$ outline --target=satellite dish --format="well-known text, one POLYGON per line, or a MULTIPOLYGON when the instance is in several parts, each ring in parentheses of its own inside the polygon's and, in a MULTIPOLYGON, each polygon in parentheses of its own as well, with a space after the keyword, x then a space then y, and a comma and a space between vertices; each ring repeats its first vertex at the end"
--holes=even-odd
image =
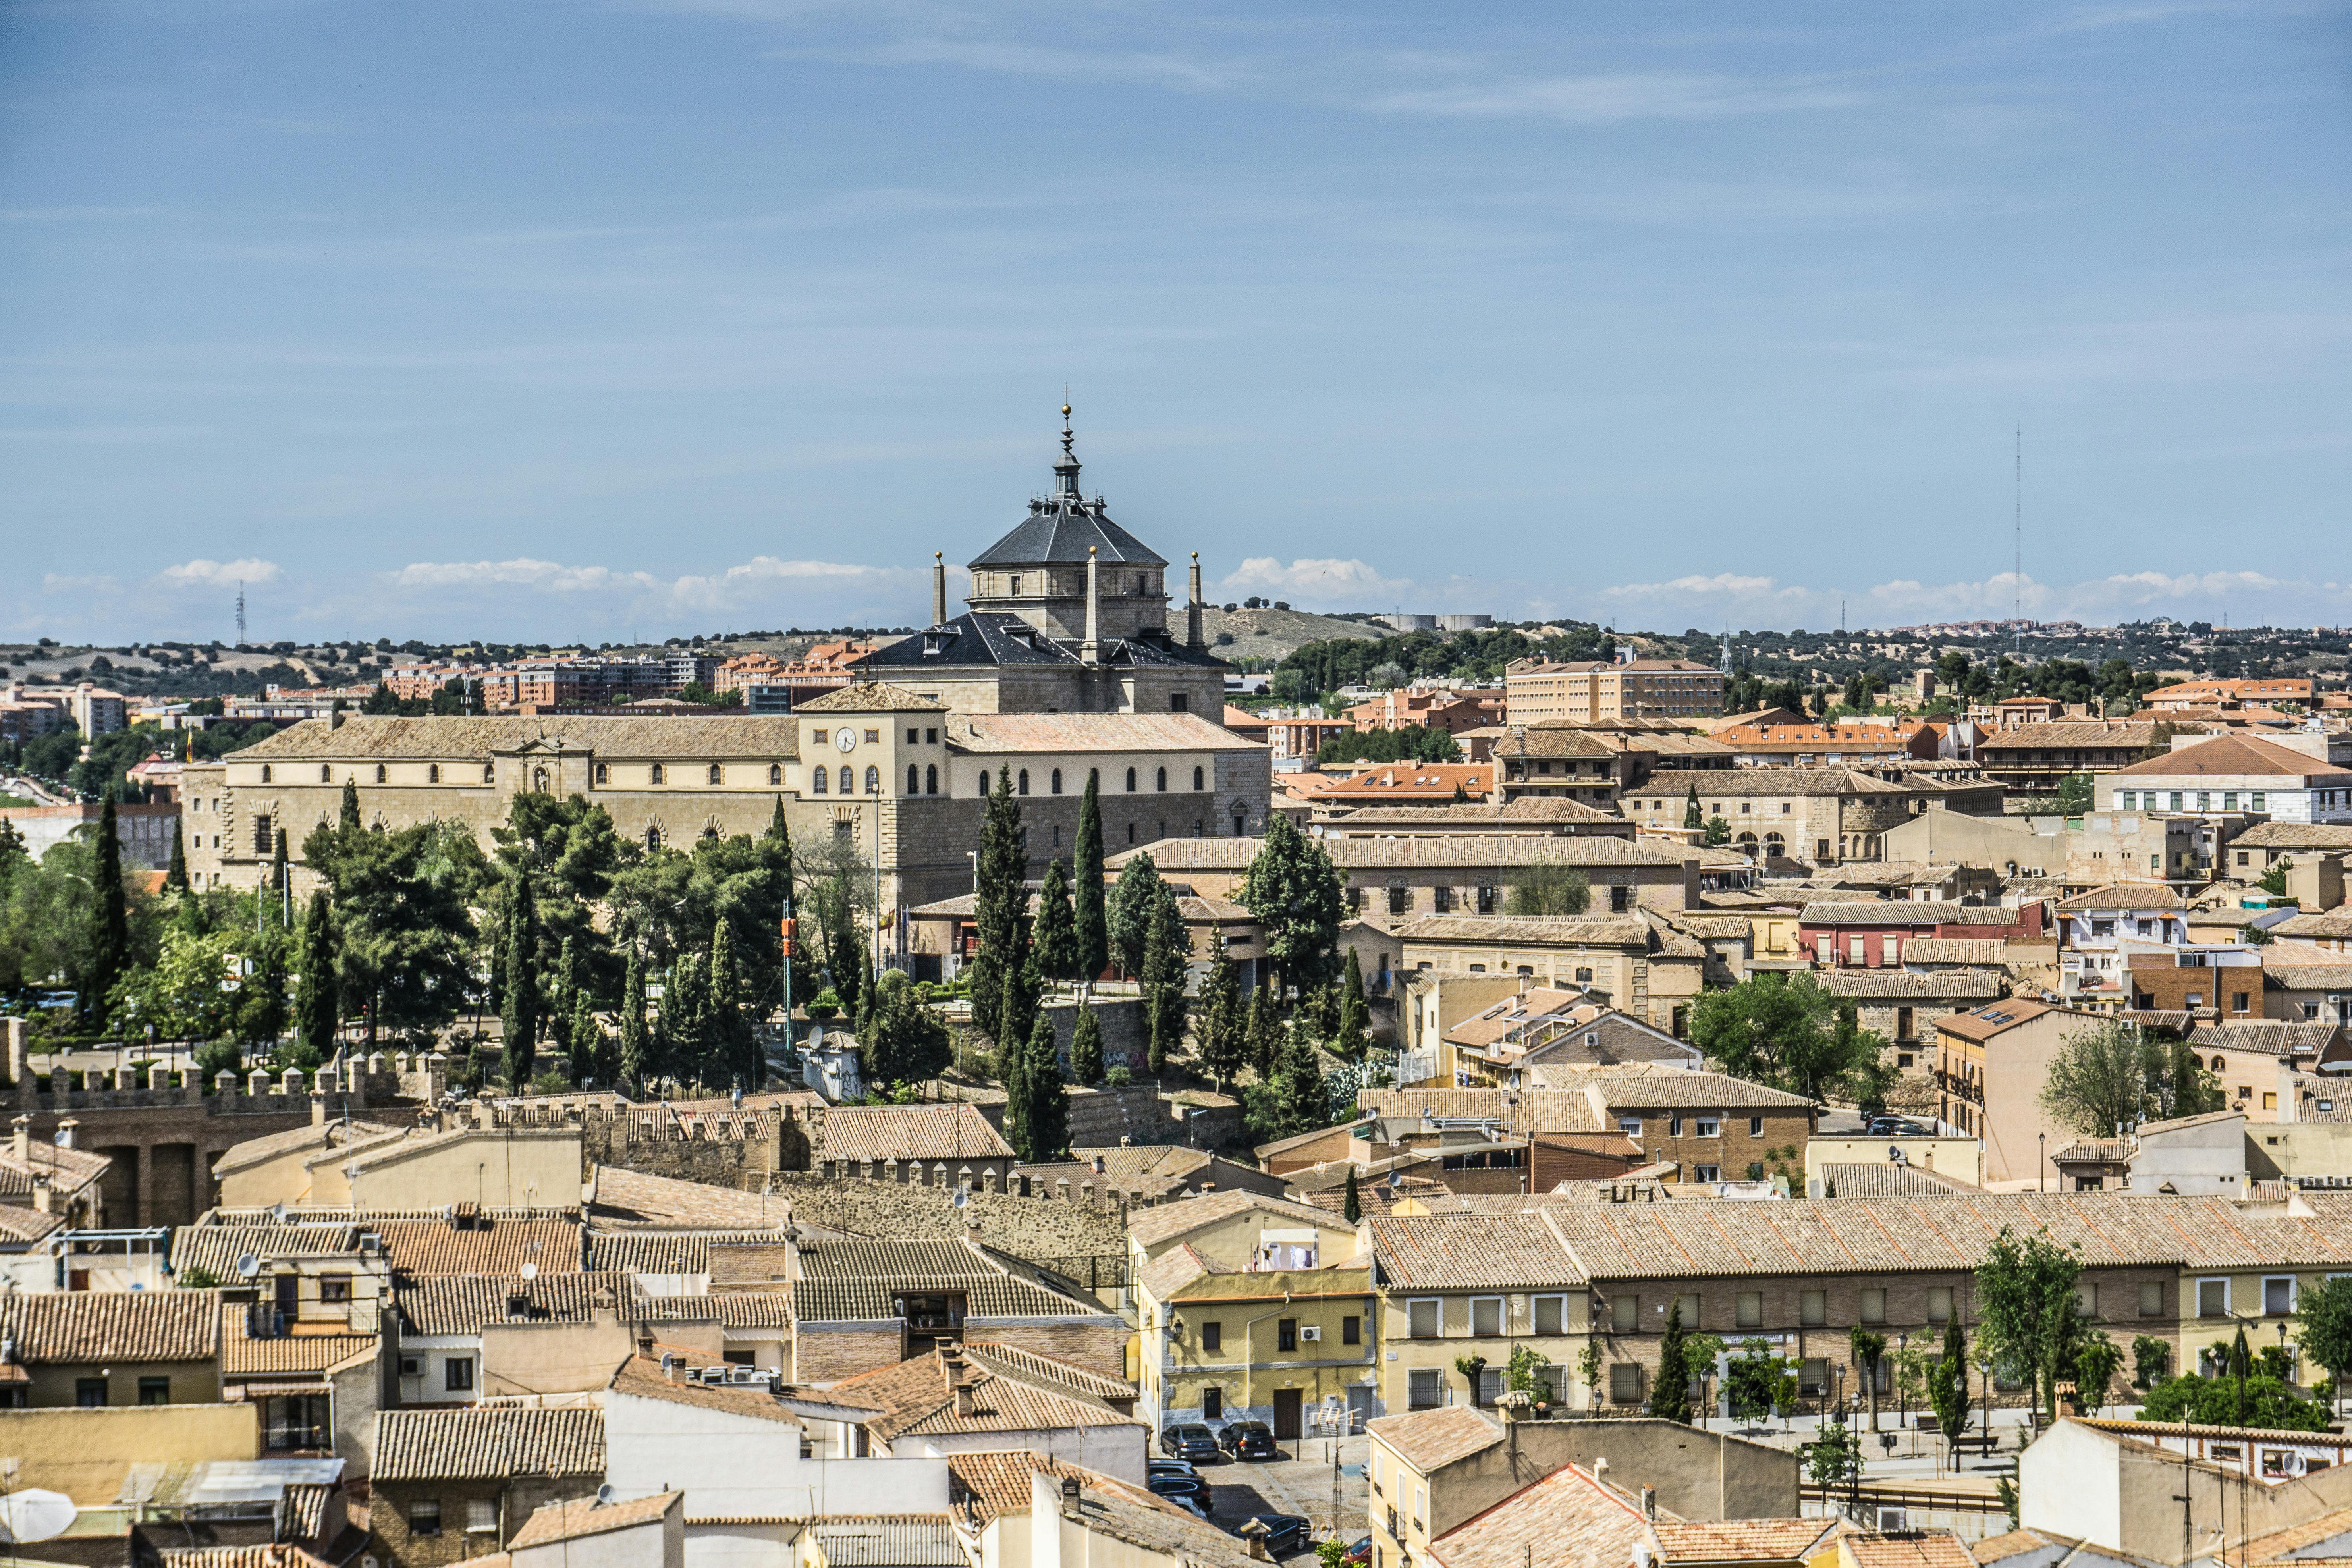
POLYGON ((0 1533, 5 1533, 9 1542, 21 1544, 48 1541, 63 1534, 78 1518, 77 1506, 63 1493, 30 1488, 0 1498, 0 1533))
POLYGON ((614 1499, 614 1488, 608 1483, 599 1487, 595 1495, 595 1502, 598 1507, 609 1506, 614 1499))
POLYGON ((269 1212, 276 1222, 282 1224, 286 1222, 291 1211, 283 1201, 273 1205, 269 1212))
POLYGON ((537 1264, 533 1262, 524 1262, 519 1269, 520 1278, 526 1281, 533 1280, 537 1276, 539 1271, 537 1264))
POLYGON ((236 1268, 240 1278, 250 1279, 256 1277, 261 1268, 260 1261, 254 1254, 245 1254, 236 1260, 236 1268))
POLYGON ((959 1187, 952 1192, 950 1199, 950 1206, 956 1208, 962 1208, 966 1206, 968 1199, 965 1192, 962 1188, 959 1187))

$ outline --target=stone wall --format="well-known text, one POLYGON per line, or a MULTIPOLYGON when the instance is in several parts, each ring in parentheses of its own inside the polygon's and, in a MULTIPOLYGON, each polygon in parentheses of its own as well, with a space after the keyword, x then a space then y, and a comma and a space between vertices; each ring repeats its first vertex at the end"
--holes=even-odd
POLYGON ((936 1188, 861 1180, 825 1180, 797 1173, 781 1173, 770 1177, 769 1191, 787 1196, 796 1223, 869 1237, 963 1239, 970 1221, 980 1242, 1045 1267, 1071 1273, 1071 1264, 1093 1258, 1124 1258, 1126 1249, 1125 1209, 1101 1192, 1090 1205, 1073 1193, 1068 1201, 985 1192, 969 1194, 964 1208, 951 1207, 946 1193, 936 1188))

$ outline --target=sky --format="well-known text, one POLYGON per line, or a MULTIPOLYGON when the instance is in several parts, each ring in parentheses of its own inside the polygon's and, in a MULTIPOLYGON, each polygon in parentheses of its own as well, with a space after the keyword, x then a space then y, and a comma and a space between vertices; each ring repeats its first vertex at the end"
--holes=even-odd
POLYGON ((0 639, 230 639, 242 581, 253 639, 604 640, 927 619, 931 552, 962 563, 1017 522, 1049 475, 1066 395, 1089 494, 1171 562, 1199 551, 1213 598, 1282 597, 1303 608, 1578 616, 1633 628, 1888 626, 2007 616, 2318 625, 2352 612, 2352 3, 1306 5, 1285 0, 964 5, 879 0, 0 0, 0 639))

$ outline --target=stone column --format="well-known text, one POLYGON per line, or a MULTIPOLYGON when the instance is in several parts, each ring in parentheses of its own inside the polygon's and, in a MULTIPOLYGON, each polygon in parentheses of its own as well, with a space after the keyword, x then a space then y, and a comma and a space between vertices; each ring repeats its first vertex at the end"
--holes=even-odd
POLYGON ((1087 571, 1085 636, 1081 648, 1082 662, 1089 666, 1099 664, 1099 603, 1097 546, 1089 546, 1087 571))

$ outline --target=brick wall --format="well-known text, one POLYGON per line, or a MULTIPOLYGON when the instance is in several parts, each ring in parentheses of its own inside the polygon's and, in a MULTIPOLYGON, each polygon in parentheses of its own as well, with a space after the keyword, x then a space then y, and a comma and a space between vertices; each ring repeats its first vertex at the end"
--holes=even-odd
POLYGON ((437 1568, 489 1553, 522 1527, 535 1510, 551 1501, 593 1499, 603 1477, 522 1477, 509 1482, 495 1479, 374 1483, 369 1527, 394 1568, 437 1568), (409 1528, 411 1502, 436 1499, 441 1506, 438 1534, 416 1535, 409 1528), (498 1529, 495 1533, 469 1534, 467 1529, 469 1501, 489 1500, 497 1509, 498 1529))
MULTIPOLYGON (((1806 1111, 1768 1110, 1758 1112, 1733 1108, 1719 1112, 1720 1137, 1697 1136, 1698 1112, 1690 1111, 1642 1110, 1643 1131, 1637 1138, 1649 1163, 1672 1162, 1678 1167, 1678 1179, 1694 1179, 1694 1167, 1704 1164, 1718 1166, 1721 1180, 1748 1180, 1750 1163, 1762 1164, 1769 1174, 1768 1151, 1795 1146, 1798 1154, 1786 1162, 1794 1169, 1801 1168, 1803 1148, 1811 1136, 1811 1114, 1806 1111), (1751 1118, 1761 1116, 1761 1135, 1750 1131, 1751 1118), (1679 1137, 1673 1131, 1677 1113, 1681 1131, 1679 1137)), ((1628 1109, 1612 1108, 1612 1117, 1636 1114, 1628 1109)))
POLYGON ((1126 1378, 1129 1332, 1124 1327, 1084 1325, 1046 1325, 995 1326, 983 1320, 971 1320, 965 1326, 966 1339, 996 1342, 1053 1357, 1108 1376, 1126 1378))
POLYGON ((825 1329, 796 1328, 792 1343, 792 1383, 827 1384, 898 1363, 903 1357, 903 1332, 895 1322, 887 1329, 825 1329))

